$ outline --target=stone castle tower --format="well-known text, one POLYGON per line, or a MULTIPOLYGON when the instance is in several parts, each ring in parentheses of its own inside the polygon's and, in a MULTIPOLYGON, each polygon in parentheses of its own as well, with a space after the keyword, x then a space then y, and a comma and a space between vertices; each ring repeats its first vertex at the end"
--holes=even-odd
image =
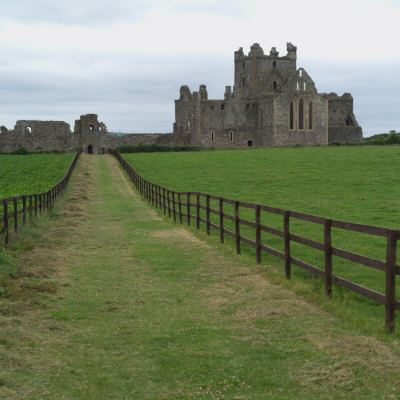
POLYGON ((281 57, 274 46, 266 55, 258 43, 251 45, 250 51, 246 56, 241 48, 234 53, 234 87, 226 86, 224 100, 208 100, 206 85, 201 85, 199 91, 192 93, 186 85, 181 87, 179 99, 175 101, 175 115, 174 134, 178 137, 177 142, 181 143, 208 146, 272 146, 291 145, 324 145, 331 141, 352 142, 362 141, 362 130, 358 125, 353 112, 353 99, 349 93, 340 97, 335 94, 319 94, 312 79, 303 68, 297 68, 297 47, 287 42, 287 54, 281 57))

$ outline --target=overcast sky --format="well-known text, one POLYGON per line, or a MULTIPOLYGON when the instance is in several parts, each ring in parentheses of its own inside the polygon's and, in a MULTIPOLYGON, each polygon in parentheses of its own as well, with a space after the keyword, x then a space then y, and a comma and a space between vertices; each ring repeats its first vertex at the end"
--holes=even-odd
POLYGON ((282 0, 278 1, 240 0, 0 0, 0 124, 12 129, 18 119, 64 120, 72 125, 81 114, 96 113, 111 131, 134 132, 171 132, 174 119, 174 99, 178 98, 180 85, 187 84, 193 90, 197 90, 200 84, 206 84, 210 98, 223 99, 225 85, 233 85, 233 53, 241 46, 248 53, 251 44, 258 41, 266 53, 274 45, 282 56, 286 54, 286 41, 298 46, 298 67, 304 67, 313 79, 319 92, 353 93, 356 117, 366 136, 391 130, 400 130, 400 53, 399 38, 400 0, 282 0))

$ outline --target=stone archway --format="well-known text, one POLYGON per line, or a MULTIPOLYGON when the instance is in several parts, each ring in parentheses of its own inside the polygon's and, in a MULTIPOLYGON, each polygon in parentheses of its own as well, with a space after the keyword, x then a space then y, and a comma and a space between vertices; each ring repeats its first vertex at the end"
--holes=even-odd
POLYGON ((248 147, 250 147, 254 144, 253 143, 251 139, 249 140, 248 141, 248 147))
POLYGON ((89 154, 93 154, 93 146, 89 144, 87 148, 87 153, 89 154))

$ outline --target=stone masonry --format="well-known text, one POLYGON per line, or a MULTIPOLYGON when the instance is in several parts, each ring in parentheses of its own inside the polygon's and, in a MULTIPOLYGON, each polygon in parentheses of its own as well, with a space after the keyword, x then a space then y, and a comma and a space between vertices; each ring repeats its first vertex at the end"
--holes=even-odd
POLYGON ((326 94, 318 94, 315 84, 304 68, 296 68, 297 48, 289 42, 287 46, 287 54, 281 57, 274 46, 268 56, 256 42, 246 56, 241 48, 234 53, 234 82, 233 91, 230 86, 226 86, 224 100, 208 100, 206 85, 201 85, 198 92, 191 92, 187 85, 180 88, 180 98, 175 101, 175 116, 174 133, 178 138, 179 143, 216 147, 245 146, 324 145, 334 141, 345 142, 358 142, 362 140, 362 131, 353 113, 353 97, 347 93, 340 97, 334 93, 326 94))
POLYGON ((108 148, 115 148, 121 145, 136 145, 140 143, 166 145, 194 145, 214 147, 274 146, 299 145, 309 146, 316 145, 325 145, 329 142, 362 142, 362 129, 358 124, 353 112, 353 98, 348 92, 339 97, 336 93, 319 94, 313 81, 304 68, 297 68, 297 47, 287 42, 287 54, 281 57, 274 46, 267 56, 258 44, 254 43, 246 56, 241 48, 234 53, 234 87, 226 86, 224 99, 216 100, 208 99, 207 89, 205 85, 200 85, 199 91, 191 92, 188 86, 180 87, 180 98, 175 101, 175 121, 172 134, 132 134, 120 136, 108 135, 105 123, 99 122, 96 114, 82 115, 75 123, 73 133, 66 122, 53 121, 19 120, 12 131, 3 126, 0 127, 0 151, 11 151, 23 146, 30 150, 72 149, 81 148, 87 153, 104 154, 108 148))

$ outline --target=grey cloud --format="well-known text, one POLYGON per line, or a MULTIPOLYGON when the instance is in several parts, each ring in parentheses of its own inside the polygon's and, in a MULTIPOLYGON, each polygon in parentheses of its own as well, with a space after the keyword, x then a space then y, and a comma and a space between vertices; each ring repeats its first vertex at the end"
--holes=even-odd
POLYGON ((1 0, 0 10, 1 20, 11 20, 28 23, 39 23, 43 22, 50 23, 73 24, 80 25, 89 25, 104 24, 121 20, 138 19, 151 5, 145 1, 115 0, 114 1, 104 0, 89 1, 87 0, 78 1, 74 0, 1 0))
POLYGON ((116 23, 133 21, 141 18, 150 10, 174 12, 183 14, 190 13, 207 13, 238 17, 244 17, 249 9, 249 4, 257 0, 247 0, 247 5, 238 0, 211 0, 207 1, 193 0, 182 1, 144 0, 140 1, 136 0, 84 0, 80 1, 76 0, 1 0, 0 9, 0 20, 9 20, 27 23, 52 23, 70 25, 104 25, 116 23))

